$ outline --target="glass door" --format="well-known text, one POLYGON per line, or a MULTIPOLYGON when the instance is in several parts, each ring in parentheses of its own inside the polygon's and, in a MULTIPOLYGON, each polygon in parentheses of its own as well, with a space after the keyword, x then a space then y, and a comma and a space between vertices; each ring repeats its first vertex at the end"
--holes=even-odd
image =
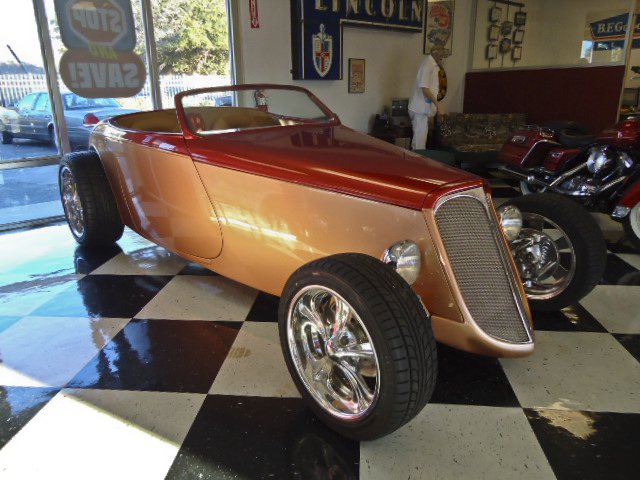
POLYGON ((56 139, 56 123, 51 106, 51 95, 47 80, 47 70, 39 35, 34 3, 30 1, 12 2, 10 10, 0 17, 0 229, 19 224, 63 215, 58 195, 57 184, 57 165, 61 150, 56 139))

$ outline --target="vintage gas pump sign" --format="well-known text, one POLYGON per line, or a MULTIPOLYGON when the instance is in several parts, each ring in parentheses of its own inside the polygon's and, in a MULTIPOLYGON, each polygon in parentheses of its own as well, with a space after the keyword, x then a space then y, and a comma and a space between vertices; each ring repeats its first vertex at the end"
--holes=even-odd
POLYGON ((415 33, 422 32, 425 0, 291 0, 292 18, 292 41, 293 79, 315 79, 334 80, 342 78, 342 30, 345 25, 374 28, 386 28, 415 33))
POLYGON ((133 15, 130 0, 55 0, 55 7, 62 41, 68 49, 63 55, 60 61, 60 73, 64 83, 71 91, 86 98, 119 97, 132 96, 140 92, 144 85, 146 77, 146 70, 143 62, 133 51, 136 41, 133 15))

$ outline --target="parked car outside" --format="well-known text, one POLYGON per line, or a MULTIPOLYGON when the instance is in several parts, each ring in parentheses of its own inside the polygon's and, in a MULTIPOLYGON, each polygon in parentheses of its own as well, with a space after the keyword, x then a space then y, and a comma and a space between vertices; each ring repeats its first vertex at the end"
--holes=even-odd
MULTIPOLYGON (((14 138, 24 138, 44 141, 55 144, 55 136, 50 99, 47 92, 34 92, 24 97, 17 103, 12 115, 4 115, 0 126, 2 144, 10 144, 14 138)), ((122 108, 121 104, 113 98, 85 98, 72 93, 63 93, 62 97, 64 108, 64 115, 67 125, 68 137, 73 150, 87 147, 90 134, 99 121, 121 114, 137 112, 135 110, 122 108)))

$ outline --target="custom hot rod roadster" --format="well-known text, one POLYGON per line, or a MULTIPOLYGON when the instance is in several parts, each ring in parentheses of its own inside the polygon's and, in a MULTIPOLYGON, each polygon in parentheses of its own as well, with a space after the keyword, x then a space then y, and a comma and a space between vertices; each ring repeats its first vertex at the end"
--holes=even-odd
MULTIPOLYGON (((372 439, 393 431, 414 417, 430 399, 437 373, 435 339, 456 348, 485 355, 518 357, 530 354, 535 346, 527 297, 517 269, 538 275, 528 288, 544 289, 550 300, 584 280, 586 269, 576 258, 584 246, 584 238, 565 226, 569 214, 558 220, 547 210, 549 197, 539 197, 531 210, 554 222, 553 229, 571 237, 556 245, 553 235, 522 228, 519 209, 508 205, 498 215, 483 180, 349 129, 311 93, 300 87, 269 85, 242 85, 189 91, 176 95, 176 108, 114 117, 97 125, 90 139, 90 151, 65 155, 60 166, 60 192, 71 231, 80 245, 100 245, 118 241, 125 225, 170 250, 230 278, 280 297, 279 326, 284 359, 294 380, 312 410, 330 426, 349 438, 372 439), (219 106, 215 99, 223 92, 230 92, 232 106, 219 106), (569 265, 562 268, 560 260, 568 248, 569 265)), ((530 201, 518 203, 525 211, 530 201)))

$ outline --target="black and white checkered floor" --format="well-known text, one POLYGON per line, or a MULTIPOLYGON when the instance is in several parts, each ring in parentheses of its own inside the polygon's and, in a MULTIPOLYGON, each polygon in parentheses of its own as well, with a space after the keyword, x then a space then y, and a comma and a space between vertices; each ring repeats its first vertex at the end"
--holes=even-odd
MULTIPOLYGON (((610 251, 603 282, 579 304, 552 314, 536 316, 537 352, 525 359, 501 360, 469 355, 439 345, 440 369, 437 388, 430 404, 409 424, 386 438, 361 444, 343 439, 326 428, 307 411, 288 375, 278 343, 276 317, 277 299, 233 282, 190 264, 128 231, 117 247, 98 252, 77 248, 65 224, 0 236, 0 476, 4 479, 67 478, 151 479, 160 478, 412 478, 530 478, 534 479, 639 478, 640 461, 640 256, 619 241, 620 228, 603 218, 610 251)), ((493 178, 496 201, 518 194, 508 184, 493 178)))

